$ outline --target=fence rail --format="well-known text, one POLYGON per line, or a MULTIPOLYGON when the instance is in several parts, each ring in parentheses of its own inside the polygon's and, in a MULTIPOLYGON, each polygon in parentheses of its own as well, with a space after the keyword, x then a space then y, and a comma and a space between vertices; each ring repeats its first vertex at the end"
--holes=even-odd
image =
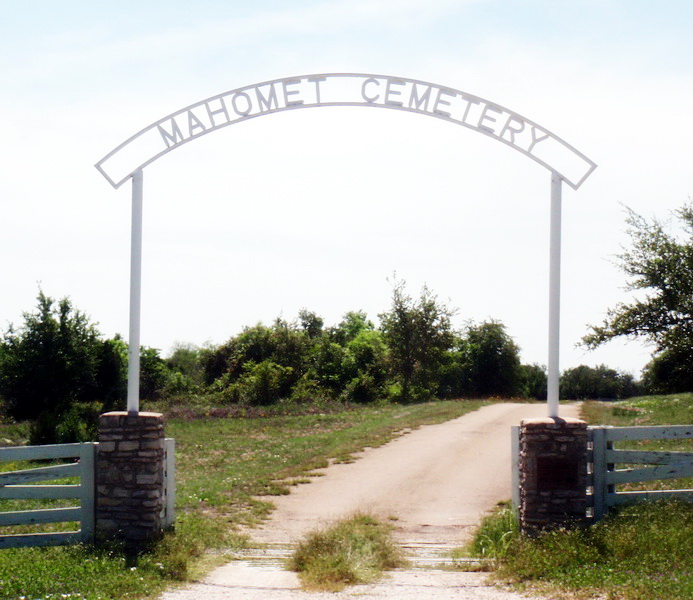
POLYGON ((614 448, 614 442, 652 440, 693 440, 693 425, 681 425, 677 426, 603 427, 588 427, 592 444, 592 488, 593 518, 597 521, 607 514, 610 507, 628 503, 673 498, 693 500, 693 489, 641 491, 617 491, 616 486, 621 484, 693 477, 693 452, 621 450, 614 448), (615 468, 620 464, 629 466, 619 469, 615 468))
MULTIPOLYGON (((14 547, 60 545, 93 541, 95 530, 95 458, 99 443, 83 443, 24 447, 0 448, 0 462, 77 459, 74 463, 29 468, 0 473, 0 500, 79 500, 81 505, 61 508, 7 511, 0 511, 0 527, 69 522, 79 522, 81 526, 79 531, 64 532, 0 535, 0 549, 14 547), (37 482, 63 479, 68 477, 80 477, 80 484, 31 485, 37 482)), ((161 516, 162 528, 168 528, 175 523, 175 440, 166 437, 164 447, 164 498, 161 516)))
POLYGON ((80 523, 80 530, 67 532, 0 535, 0 548, 57 545, 92 541, 94 533, 94 472, 96 443, 85 443, 11 448, 0 448, 0 462, 66 459, 78 459, 76 463, 33 468, 0 473, 0 499, 26 500, 35 499, 80 499, 80 506, 74 507, 0 512, 0 526, 27 525, 76 521, 80 523), (35 482, 55 480, 78 476, 81 482, 76 485, 26 485, 35 482))
MULTIPOLYGON (((597 426, 588 427, 588 438, 592 447, 588 452, 589 482, 592 494, 587 496, 593 520, 598 521, 606 515, 610 507, 630 503, 663 499, 693 500, 693 489, 630 491, 617 491, 616 486, 629 483, 693 477, 693 452, 624 450, 614 448, 614 442, 652 440, 693 440, 693 425, 647 426, 623 427, 597 426), (618 469, 617 465, 628 465, 618 469)), ((520 505, 520 481, 519 468, 520 426, 513 426, 511 430, 512 502, 517 512, 520 505)))

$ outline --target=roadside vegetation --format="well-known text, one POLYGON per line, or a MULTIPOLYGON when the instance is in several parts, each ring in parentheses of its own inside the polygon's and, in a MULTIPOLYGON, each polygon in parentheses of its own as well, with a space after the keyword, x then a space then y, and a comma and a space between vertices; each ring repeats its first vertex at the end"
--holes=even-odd
MULTIPOLYGON (((220 415, 229 416, 299 413, 351 405, 424 402, 435 399, 492 397, 542 399, 546 396, 546 371, 542 365, 520 363, 520 349, 500 321, 468 322, 461 328, 452 327, 455 312, 424 286, 417 298, 408 295, 403 281, 394 280, 391 308, 378 315, 377 324, 361 311, 349 311, 338 324, 327 326, 318 315, 304 308, 292 322, 278 317, 273 323, 248 326, 222 344, 201 347, 179 342, 164 359, 156 348, 142 347, 140 352, 141 370, 140 393, 142 410, 159 410, 170 416, 220 415)), ((0 417, 7 422, 29 422, 28 443, 33 444, 81 442, 95 439, 98 414, 125 407, 128 347, 119 336, 105 340, 94 323, 67 298, 56 301, 39 290, 36 309, 25 314, 21 326, 11 326, 0 339, 0 417)), ((638 387, 632 376, 609 368, 584 366, 565 372, 563 382, 568 398, 622 398, 634 394, 638 387)))
MULTIPOLYGON (((177 518, 175 532, 168 532, 162 541, 133 561, 118 548, 71 547, 0 550, 0 600, 50 598, 99 599, 141 598, 155 594, 168 585, 199 576, 201 572, 234 556, 234 552, 245 546, 244 527, 258 523, 271 511, 271 495, 287 494, 291 486, 307 483, 332 461, 351 461, 355 453, 367 447, 376 447, 405 432, 423 425, 446 421, 476 409, 484 403, 478 401, 444 401, 418 404, 357 405, 344 409, 304 414, 226 418, 210 417, 172 418, 167 421, 167 435, 176 438, 178 470, 177 518)), ((10 438, 23 432, 15 425, 0 425, 0 438, 10 438)))
MULTIPOLYGON (((693 597, 693 502, 659 502, 635 505, 612 511, 608 517, 594 526, 549 532, 534 538, 520 536, 517 520, 509 506, 500 508, 482 523, 469 550, 473 555, 494 559, 495 568, 494 575, 497 579, 547 594, 553 598, 605 598, 609 600, 677 600, 693 597)), ((693 393, 641 397, 619 402, 588 402, 583 405, 583 416, 589 423, 619 426, 677 424, 690 424, 693 420, 693 393)), ((633 449, 691 451, 689 440, 663 441, 631 442, 633 449)), ((633 484, 627 489, 693 489, 693 478, 633 484)), ((620 448, 632 447, 621 443, 620 448)))
POLYGON ((336 592, 348 585, 368 583, 374 581, 381 576, 384 571, 406 566, 407 562, 402 549, 395 543, 391 536, 392 526, 379 521, 370 515, 359 514, 321 530, 310 533, 303 541, 299 542, 288 563, 289 570, 299 572, 299 579, 306 590, 336 592))

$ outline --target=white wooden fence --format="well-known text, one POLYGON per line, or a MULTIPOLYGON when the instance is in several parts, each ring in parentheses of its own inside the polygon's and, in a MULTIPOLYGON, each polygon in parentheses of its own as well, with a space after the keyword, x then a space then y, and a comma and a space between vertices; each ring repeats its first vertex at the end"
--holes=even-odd
POLYGON ((79 531, 63 532, 1 535, 0 548, 59 545, 91 541, 94 534, 94 471, 96 444, 90 443, 25 447, 0 448, 0 462, 66 459, 79 459, 77 462, 0 473, 0 499, 80 499, 80 505, 76 507, 21 511, 0 512, 0 526, 6 526, 78 521, 82 525, 79 531), (55 480, 77 476, 81 483, 72 485, 26 485, 42 481, 55 480))
MULTIPOLYGON (((592 447, 588 454, 588 464, 590 483, 588 496, 592 519, 596 522, 606 515, 610 507, 622 504, 669 498, 679 498, 693 501, 693 489, 644 491, 617 491, 616 486, 620 484, 693 477, 693 452, 640 451, 636 450, 619 450, 614 447, 615 442, 642 440, 693 439, 693 425, 659 426, 623 427, 595 426, 588 427, 588 437, 592 447), (619 464, 629 466, 619 469, 615 468, 619 464)), ((512 426, 511 431, 511 464, 512 501, 515 511, 519 510, 520 500, 519 452, 520 426, 512 426)))
POLYGON ((674 426, 608 427, 588 427, 592 444, 592 481, 593 519, 597 521, 607 514, 609 508, 621 504, 668 498, 676 498, 693 500, 693 489, 644 491, 617 491, 616 486, 620 484, 693 477, 693 452, 640 451, 636 450, 619 450, 614 447, 614 442, 644 440, 693 439, 693 425, 674 426), (617 464, 628 465, 624 468, 617 468, 617 464))
MULTIPOLYGON (((0 512, 0 527, 65 522, 80 522, 80 531, 0 535, 0 548, 61 545, 77 543, 89 543, 93 541, 95 530, 95 461, 98 443, 77 443, 71 444, 0 448, 0 462, 75 459, 75 462, 0 473, 0 500, 61 499, 79 499, 81 504, 73 507, 0 512), (37 482, 63 479, 69 477, 79 477, 79 484, 61 485, 31 485, 37 482)), ((169 528, 175 521, 175 440, 166 437, 164 464, 164 499, 161 517, 162 528, 169 528)))

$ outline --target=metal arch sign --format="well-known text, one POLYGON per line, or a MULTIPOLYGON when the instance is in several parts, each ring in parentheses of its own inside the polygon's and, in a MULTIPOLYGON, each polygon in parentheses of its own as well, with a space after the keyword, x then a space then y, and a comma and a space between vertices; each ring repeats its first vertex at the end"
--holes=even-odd
POLYGON ((418 80, 374 74, 335 73, 288 77, 242 87, 197 102, 159 120, 130 137, 97 163, 96 167, 116 189, 136 173, 163 155, 188 142, 224 127, 253 118, 283 111, 326 106, 350 106, 392 109, 430 116, 463 126, 488 136, 520 152, 558 175, 574 189, 578 189, 597 165, 563 140, 538 124, 500 105, 462 91, 418 80))
POLYGON ((564 141, 536 123, 502 106, 458 90, 418 80, 370 74, 336 73, 283 78, 231 90, 188 106, 146 127, 121 144, 97 163, 96 167, 116 189, 128 179, 132 179, 132 210, 129 349, 127 412, 139 412, 141 272, 142 234, 143 169, 161 156, 192 140, 229 125, 272 113, 320 106, 362 106, 406 111, 437 118, 472 129, 507 145, 547 168, 551 173, 551 201, 549 299, 549 336, 547 402, 550 417, 558 417, 559 391, 559 363, 561 224, 562 181, 577 190, 596 167, 595 163, 564 141))

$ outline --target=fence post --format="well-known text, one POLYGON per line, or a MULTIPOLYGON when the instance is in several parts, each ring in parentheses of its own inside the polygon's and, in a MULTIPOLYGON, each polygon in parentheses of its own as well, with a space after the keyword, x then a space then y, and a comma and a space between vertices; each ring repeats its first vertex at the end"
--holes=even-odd
POLYGON ((90 543, 94 541, 96 515, 95 514, 95 479, 96 475, 95 470, 96 466, 95 459, 98 444, 92 442, 82 444, 80 450, 80 465, 81 469, 80 478, 80 504, 82 516, 81 521, 81 541, 84 543, 90 543))
POLYGON ((520 426, 511 426, 511 497, 512 507, 515 515, 519 517, 520 497, 520 426))
POLYGON ((175 521, 176 473, 175 468, 175 440, 171 438, 166 438, 165 443, 165 481, 164 494, 165 498, 164 515, 162 523, 162 527, 165 529, 172 526, 175 521))
POLYGON ((595 426, 590 428, 593 446, 592 489, 593 487, 593 518, 595 522, 600 520, 606 515, 606 462, 605 449, 606 451, 605 436, 606 432, 604 427, 595 426))
MULTIPOLYGON (((613 505, 615 499, 614 497, 616 493, 616 485, 609 483, 608 473, 615 471, 615 463, 606 462, 606 470, 605 475, 606 483, 605 504, 607 512, 609 507, 613 505)), ((608 431, 605 429, 605 452, 614 449, 614 442, 609 439, 608 431)))

